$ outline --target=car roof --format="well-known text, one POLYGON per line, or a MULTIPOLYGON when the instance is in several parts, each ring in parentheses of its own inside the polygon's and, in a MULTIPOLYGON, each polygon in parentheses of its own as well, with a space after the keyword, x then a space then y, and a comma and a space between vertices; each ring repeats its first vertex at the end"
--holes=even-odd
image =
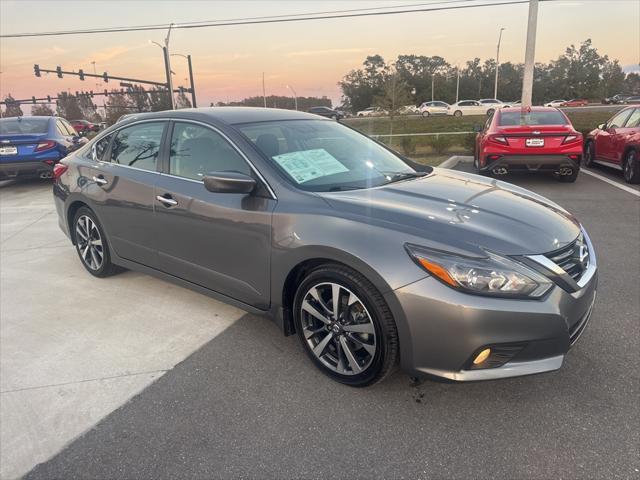
POLYGON ((149 112, 132 114, 132 118, 125 118, 127 123, 131 120, 136 120, 142 117, 146 119, 160 117, 164 117, 190 119, 202 119, 206 117, 211 120, 229 124, 235 124, 270 121, 281 120, 297 120, 295 119, 319 120, 318 116, 305 112, 291 110, 271 108, 253 107, 203 107, 199 108, 194 108, 156 112, 149 112))

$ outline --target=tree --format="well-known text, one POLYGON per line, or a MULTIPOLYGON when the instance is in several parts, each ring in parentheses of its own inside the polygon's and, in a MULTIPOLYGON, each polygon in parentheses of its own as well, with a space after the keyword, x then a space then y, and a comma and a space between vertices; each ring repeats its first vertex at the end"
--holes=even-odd
POLYGON ((387 78, 382 86, 382 93, 374 98, 374 105, 387 111, 392 119, 398 115, 399 111, 402 107, 414 103, 408 86, 396 73, 387 78))
POLYGON ((191 102, 182 89, 178 94, 176 98, 176 107, 177 109, 190 108, 192 107, 191 102))
POLYGON ((606 54, 603 58, 602 77, 602 91, 601 93, 602 97, 608 97, 621 92, 624 90, 625 78, 626 77, 619 64, 618 60, 611 61, 606 54))
POLYGON ((152 111, 150 97, 147 91, 142 86, 138 85, 134 85, 128 88, 126 95, 128 100, 132 107, 131 112, 145 112, 152 111))
POLYGON ((127 95, 121 94, 118 90, 113 90, 111 91, 106 104, 106 120, 109 125, 113 124, 123 115, 136 112, 135 107, 133 107, 127 95))
POLYGON ((40 105, 35 105, 31 110, 31 115, 36 116, 54 116, 55 114, 54 112, 49 105, 43 104, 38 104, 40 105))
POLYGON ((72 95, 67 92, 59 92, 58 95, 57 107, 58 115, 69 120, 84 119, 83 113, 78 103, 78 99, 76 96, 72 95))
POLYGON ((351 71, 338 83, 342 90, 344 99, 352 106, 354 111, 362 110, 372 105, 374 97, 381 94, 383 84, 387 78, 390 67, 385 62, 383 58, 379 55, 368 56, 363 63, 363 68, 351 71))
POLYGON ((171 103, 168 91, 165 89, 161 89, 156 87, 148 91, 149 102, 151 111, 160 111, 171 110, 171 103))
POLYGON ((96 105, 93 102, 93 98, 88 94, 84 94, 80 95, 77 95, 76 98, 77 105, 80 110, 82 118, 92 121, 98 121, 99 117, 97 113, 96 105))
POLYGON ((636 95, 640 95, 640 73, 631 72, 627 75, 625 80, 623 89, 625 93, 636 95))
POLYGON ((23 116, 23 112, 19 103, 17 103, 13 97, 9 93, 4 99, 6 107, 2 115, 4 117, 18 117, 23 116))

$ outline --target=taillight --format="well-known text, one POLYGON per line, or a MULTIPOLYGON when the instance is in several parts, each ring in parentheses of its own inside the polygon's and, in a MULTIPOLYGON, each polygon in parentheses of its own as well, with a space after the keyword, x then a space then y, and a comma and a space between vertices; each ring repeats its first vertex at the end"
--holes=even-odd
POLYGON ((62 163, 57 163, 53 168, 53 180, 57 179, 68 170, 68 166, 66 164, 62 163))
POLYGON ((582 135, 568 135, 563 139, 562 144, 572 143, 577 141, 581 141, 582 139, 582 135))
POLYGON ((34 151, 38 152, 50 149, 55 147, 56 146, 56 142, 49 140, 44 140, 46 141, 39 142, 36 147, 34 151))
POLYGON ((493 135, 489 137, 489 140, 503 145, 507 145, 509 144, 507 138, 503 136, 499 135, 493 135))

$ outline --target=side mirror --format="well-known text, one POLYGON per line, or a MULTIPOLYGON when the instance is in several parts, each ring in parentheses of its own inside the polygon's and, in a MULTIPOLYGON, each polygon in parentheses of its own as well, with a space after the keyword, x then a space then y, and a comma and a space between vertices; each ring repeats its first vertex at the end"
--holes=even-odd
POLYGON ((72 140, 73 143, 78 143, 80 141, 81 137, 77 135, 74 135, 71 140, 72 140))
POLYGON ((605 130, 606 128, 606 124, 604 123, 599 125, 598 126, 597 128, 601 130, 605 130))
POLYGON ((483 128, 481 125, 474 125, 473 130, 476 133, 482 132, 483 128))
POLYGON ((204 176, 203 180, 205 188, 209 191, 215 193, 238 193, 249 194, 256 188, 256 181, 248 175, 237 172, 226 171, 224 172, 213 172, 204 176))

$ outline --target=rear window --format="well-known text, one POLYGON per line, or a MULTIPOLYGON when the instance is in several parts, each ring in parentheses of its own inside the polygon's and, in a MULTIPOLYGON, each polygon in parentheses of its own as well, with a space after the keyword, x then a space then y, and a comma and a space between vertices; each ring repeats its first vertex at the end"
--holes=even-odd
POLYGON ((14 118, 6 118, 0 120, 0 134, 6 135, 9 134, 42 134, 47 133, 49 118, 34 118, 16 117, 14 118))
POLYGON ((501 110, 498 126, 541 125, 563 125, 567 124, 567 120, 561 112, 557 111, 532 111, 524 114, 522 111, 507 111, 501 110))

